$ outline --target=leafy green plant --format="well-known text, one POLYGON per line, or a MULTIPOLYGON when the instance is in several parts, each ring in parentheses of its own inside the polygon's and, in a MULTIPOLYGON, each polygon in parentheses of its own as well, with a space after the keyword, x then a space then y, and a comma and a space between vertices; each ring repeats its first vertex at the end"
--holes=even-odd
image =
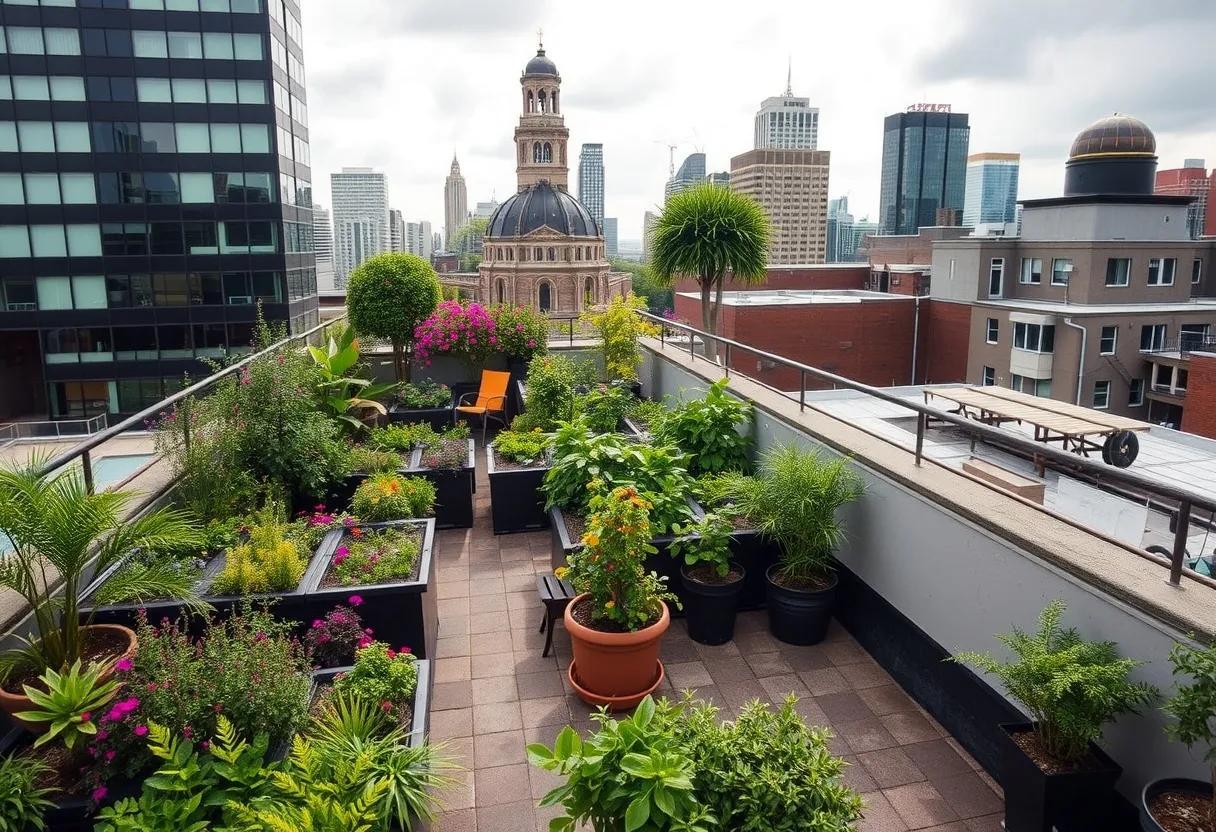
POLYGON ((669 411, 662 403, 646 399, 634 397, 630 403, 625 415, 640 429, 650 434, 655 435, 661 432, 663 422, 669 411))
POLYGON ((722 379, 710 385, 704 398, 691 400, 679 405, 664 417, 655 433, 664 440, 677 446, 689 456, 691 472, 695 475, 728 471, 741 471, 746 469, 752 443, 751 438, 740 434, 738 428, 751 419, 753 408, 751 404, 726 393, 727 379, 722 379))
MULTIPOLYGON (((131 521, 124 518, 135 495, 124 491, 89 492, 78 468, 55 474, 40 473, 45 457, 34 457, 27 464, 0 468, 0 531, 11 543, 11 550, 0 561, 0 586, 17 592, 32 611, 36 632, 22 639, 23 647, 0 656, 0 683, 15 669, 34 677, 49 669, 64 671, 81 657, 82 623, 92 622, 92 614, 82 620, 78 600, 90 565, 98 574, 110 568, 133 550, 198 546, 202 537, 185 513, 170 509, 156 510, 131 521), (47 578, 57 574, 59 583, 47 578)), ((175 568, 148 569, 134 575, 118 570, 108 581, 110 592, 117 596, 157 593, 201 604, 192 578, 175 568)))
POLYGON ((550 822, 550 832, 571 832, 587 822, 598 832, 708 832, 722 828, 713 813, 698 800, 692 783, 698 764, 676 738, 677 708, 664 700, 657 703, 649 695, 640 703, 632 717, 618 721, 610 718, 604 710, 592 716, 600 723, 599 731, 584 741, 569 725, 558 734, 553 748, 533 743, 526 748, 530 763, 565 778, 566 782, 549 792, 540 803, 541 807, 562 805, 565 815, 550 822))
POLYGON ((394 398, 397 404, 404 409, 426 409, 450 407, 453 401, 451 388, 444 384, 436 382, 428 378, 423 381, 404 384, 397 388, 394 398))
POLYGON ((288 539, 286 525, 279 516, 281 508, 272 502, 255 514, 253 522, 248 531, 248 540, 229 549, 224 569, 214 578, 208 592, 212 596, 235 595, 247 595, 266 592, 280 592, 295 589, 307 569, 308 558, 296 543, 288 539))
POLYGON ((1010 632, 995 637, 1015 655, 1015 661, 1005 662, 985 653, 965 652, 952 657, 952 661, 969 664, 996 677, 1009 694, 1026 706, 1034 723, 1034 732, 1042 749, 1056 759, 1065 763, 1080 760, 1087 752, 1088 744, 1101 738, 1103 724, 1152 702, 1160 695, 1150 684, 1131 682, 1128 677, 1141 663, 1118 655, 1116 644, 1108 641, 1085 641, 1074 628, 1063 628, 1060 623, 1066 608, 1064 602, 1057 600, 1048 604, 1040 614, 1037 631, 1029 634, 1016 627, 1010 632))
POLYGON ((335 678, 334 689, 371 702, 388 711, 394 706, 411 702, 417 686, 417 659, 409 650, 395 651, 385 643, 377 641, 358 649, 352 670, 335 678))
POLYGON ((572 418, 576 387, 593 382, 595 370, 588 364, 577 362, 565 355, 559 354, 548 354, 535 357, 530 364, 525 385, 525 412, 532 425, 546 431, 552 430, 560 421, 572 418))
POLYGON ((400 453, 396 451, 379 449, 361 445, 353 445, 349 451, 347 461, 348 472, 370 474, 391 472, 405 468, 405 461, 400 453))
POLYGON ((1211 767, 1211 778, 1214 788, 1213 800, 1208 809, 1208 826, 1216 830, 1216 645, 1199 648, 1183 643, 1176 643, 1169 655, 1175 677, 1189 676, 1191 681, 1185 684, 1179 683, 1175 694, 1166 703, 1164 709, 1175 721, 1167 727, 1168 736, 1193 748, 1197 746, 1204 751, 1204 758, 1211 767))
POLYGON ((370 446, 377 449, 394 451, 407 454, 419 446, 428 446, 438 440, 438 435, 429 423, 420 422, 408 424, 393 424, 373 430, 368 440, 370 446))
POLYGON ((346 303, 351 326, 361 335, 391 340, 397 381, 409 381, 409 364, 405 352, 412 343, 415 330, 435 309, 441 299, 439 282, 433 268, 422 258, 406 253, 386 253, 369 258, 351 273, 347 284, 346 303))
POLYGON ((530 465, 542 463, 551 441, 551 437, 537 429, 531 431, 521 432, 513 430, 501 431, 492 442, 495 451, 498 456, 521 465, 530 465))
POLYGON ((746 704, 734 721, 719 723, 717 708, 703 704, 685 712, 676 733, 697 765, 693 777, 694 793, 717 818, 721 829, 746 829, 761 832, 801 832, 812 829, 827 832, 849 832, 861 815, 861 797, 839 781, 846 762, 832 755, 828 746, 830 735, 822 728, 808 727, 795 708, 797 699, 791 694, 776 711, 756 700, 746 704))
POLYGON ((322 408, 354 432, 361 432, 367 428, 365 421, 366 413, 385 415, 388 409, 376 399, 393 391, 397 384, 375 384, 370 380, 357 375, 360 354, 355 329, 346 326, 335 336, 332 329, 323 349, 309 345, 308 350, 321 374, 316 389, 317 399, 322 408))
POLYGON ((637 380, 641 357, 639 339, 644 336, 658 336, 659 328, 636 313, 647 309, 645 300, 631 293, 628 297, 614 296, 608 305, 584 313, 581 320, 595 328, 600 336, 606 371, 609 379, 629 382, 637 380))
POLYGON ((434 484, 422 477, 380 473, 368 477, 357 487, 352 500, 352 512, 365 522, 376 522, 392 520, 427 517, 433 513, 436 494, 434 484))
POLYGON ((600 384, 575 399, 575 413, 585 419, 590 430, 598 433, 615 432, 634 398, 631 390, 618 384, 600 384))
POLYGON ((156 453, 171 464, 176 498, 182 507, 203 521, 222 521, 245 510, 256 502, 259 486, 257 475, 244 465, 245 445, 242 435, 229 425, 214 403, 189 397, 147 424, 153 430, 156 453))
POLYGON ((844 458, 825 459, 814 452, 790 444, 774 447, 763 456, 757 476, 751 477, 733 474, 717 478, 714 486, 717 498, 729 503, 751 522, 761 535, 777 543, 782 551, 776 577, 786 586, 816 589, 828 584, 833 573, 832 551, 844 540, 844 531, 837 517, 838 508, 863 494, 863 483, 844 458))
POLYGON ((38 758, 9 755, 0 759, 0 829, 16 832, 27 830, 42 832, 46 831, 45 812, 54 804, 47 798, 54 790, 38 785, 50 772, 50 767, 38 758))
POLYGON ((41 688, 25 684, 24 689, 35 709, 21 712, 17 716, 24 721, 32 723, 48 723, 47 730, 35 739, 33 747, 40 747, 56 739, 61 740, 67 749, 73 749, 80 736, 96 735, 97 727, 94 718, 117 695, 118 681, 104 678, 111 668, 108 664, 91 663, 84 670, 78 658, 63 674, 49 668, 40 676, 41 688))
POLYGON ((362 586, 408 579, 411 575, 421 551, 421 539, 416 529, 389 528, 366 531, 358 527, 350 528, 349 534, 336 549, 332 560, 334 567, 333 574, 341 586, 362 586))
POLYGON ((721 515, 711 512, 696 521, 676 526, 674 530, 676 535, 669 547, 670 556, 677 559, 682 558, 689 567, 705 566, 720 578, 724 578, 730 573, 730 544, 733 527, 729 520, 721 515))

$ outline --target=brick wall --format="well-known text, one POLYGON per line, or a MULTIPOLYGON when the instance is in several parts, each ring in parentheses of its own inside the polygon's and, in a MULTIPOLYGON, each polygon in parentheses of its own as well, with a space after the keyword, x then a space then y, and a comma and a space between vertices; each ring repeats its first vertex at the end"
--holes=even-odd
POLYGON ((1211 438, 1216 438, 1216 354, 1206 353, 1195 353, 1190 356, 1188 382, 1181 427, 1183 431, 1211 438))
MULTIPOLYGON (((800 289, 805 290, 828 289, 863 289, 869 277, 869 267, 865 264, 843 264, 810 268, 771 266, 767 269, 764 283, 750 288, 774 290, 779 289, 800 289)), ((700 292, 696 281, 685 277, 676 283, 675 292, 700 292)), ((728 280, 724 287, 727 291, 744 289, 742 285, 728 280)))
POLYGON ((921 300, 921 318, 920 323, 917 377, 917 383, 935 383, 965 381, 967 372, 972 306, 968 304, 926 299, 921 300))

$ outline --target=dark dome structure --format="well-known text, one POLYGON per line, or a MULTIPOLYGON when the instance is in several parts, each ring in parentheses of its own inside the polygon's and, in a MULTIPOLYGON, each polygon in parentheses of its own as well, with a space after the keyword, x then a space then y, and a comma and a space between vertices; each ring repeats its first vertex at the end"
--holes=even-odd
POLYGON ((558 76, 558 71, 554 62, 546 56, 544 47, 538 48, 537 53, 527 64, 524 71, 524 75, 543 75, 558 76))
POLYGON ((1117 195, 1153 195, 1157 163, 1155 137, 1147 125, 1133 117, 1117 113, 1095 122, 1081 131, 1073 141, 1067 163, 1064 192, 1065 196, 1117 195))
POLYGON ((520 237, 546 226, 563 236, 584 237, 598 237, 601 233, 594 219, 586 207, 566 191, 555 188, 547 181, 543 180, 520 191, 502 203, 490 217, 485 234, 485 238, 520 237))

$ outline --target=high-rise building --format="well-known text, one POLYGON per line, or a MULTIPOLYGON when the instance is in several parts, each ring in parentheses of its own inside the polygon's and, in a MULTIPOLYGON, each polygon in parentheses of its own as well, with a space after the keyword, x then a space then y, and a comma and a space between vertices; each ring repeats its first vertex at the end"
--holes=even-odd
POLYGON ((466 223, 468 218, 467 209, 467 192, 464 178, 461 173, 458 161, 454 154, 449 175, 445 181, 445 211, 444 244, 451 250, 459 231, 466 223))
POLYGON ((653 251, 653 235, 654 229, 657 224, 659 216, 652 212, 648 211, 644 213, 643 234, 643 241, 642 262, 651 262, 653 251))
POLYGON ((390 209, 389 214, 389 251, 394 252, 404 252, 408 250, 406 246, 406 229, 404 220, 401 211, 394 209, 390 209))
POLYGON ((489 218, 500 204, 494 197, 489 201, 480 201, 476 203, 474 214, 475 217, 489 218))
POLYGON ((800 149, 813 150, 817 149, 819 121, 819 109, 811 106, 808 98, 793 96, 791 78, 787 73, 787 86, 784 95, 764 99, 755 117, 754 149, 800 149))
POLYGON ((669 199, 673 195, 696 185, 702 184, 706 178, 706 157, 704 153, 696 152, 687 156, 678 169, 666 183, 665 192, 665 199, 669 199))
POLYGON ((584 143, 581 148, 579 163, 579 187, 578 198, 587 208, 598 223, 602 224, 604 220, 604 180, 603 145, 599 143, 584 143))
POLYGON ((1216 235, 1216 192, 1216 168, 1209 177, 1203 159, 1186 159, 1182 168, 1157 171, 1154 192, 1158 194, 1191 196, 1194 200, 1187 209, 1187 227, 1192 240, 1207 235, 1216 235))
POLYGON ((836 199, 829 200, 827 218, 826 262, 831 263, 850 262, 855 252, 852 248, 854 216, 849 212, 847 195, 836 199))
POLYGON ((386 175, 369 168, 344 167, 341 172, 331 174, 331 190, 334 246, 335 282, 337 289, 345 288, 351 272, 368 258, 390 250, 390 234, 386 175))
POLYGON ((250 348, 258 303, 266 318, 297 332, 319 321, 299 3, 290 0, 269 4, 242 2, 223 14, 167 14, 112 3, 85 9, 0 5, 0 24, 8 39, 0 86, 0 298, 0 419, 78 417, 139 412, 179 387, 186 372, 196 379, 210 372, 203 360, 250 348))
POLYGON ((973 227, 989 223, 1015 223, 1016 215, 1020 160, 1020 153, 985 152, 970 155, 967 159, 964 206, 961 221, 964 226, 973 227))
POLYGON ((429 261, 433 250, 433 237, 430 223, 426 221, 410 222, 405 223, 406 251, 429 261))
POLYGON ((606 256, 610 259, 618 257, 618 222, 617 218, 611 217, 605 217, 603 223, 603 227, 605 242, 605 248, 606 256))
POLYGON ((730 171, 710 172, 706 177, 706 182, 710 184, 722 187, 729 187, 730 183, 730 171))
POLYGON ((324 261, 332 264, 333 258, 333 234, 329 210, 314 204, 313 211, 313 235, 315 259, 318 264, 324 261))
POLYGON ((441 232, 433 232, 432 237, 432 255, 436 252, 442 251, 444 249, 443 242, 443 238, 441 232))
POLYGON ((814 150, 752 150, 731 159, 731 189, 751 197, 761 205, 770 219, 771 229, 768 264, 813 264, 825 262, 827 251, 827 210, 830 152, 814 150))
POLYGON ((964 206, 969 134, 968 114, 948 112, 948 105, 915 105, 907 112, 894 114, 885 118, 879 220, 884 234, 916 234, 918 227, 936 225, 939 209, 954 209, 961 212, 964 206))

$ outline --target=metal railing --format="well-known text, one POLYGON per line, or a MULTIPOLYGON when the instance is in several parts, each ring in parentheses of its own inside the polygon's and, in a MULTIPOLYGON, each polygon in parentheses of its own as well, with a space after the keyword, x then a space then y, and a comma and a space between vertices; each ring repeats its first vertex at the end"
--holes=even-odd
MULTIPOLYGON (((799 405, 800 412, 807 409, 807 378, 832 384, 833 388, 851 390, 914 412, 917 421, 914 454, 915 464, 921 465, 924 460, 924 441, 929 419, 950 424, 977 440, 1013 449, 1066 473, 1077 474, 1177 506, 1177 523, 1170 557, 1166 559, 1138 548, 1136 552, 1146 559, 1170 568, 1167 583, 1179 589, 1186 559, 1187 533, 1192 512, 1198 509, 1216 514, 1216 497, 1193 489, 1161 482, 1132 470, 1119 469, 1079 454, 1052 447, 1014 433, 900 397, 890 392, 727 338, 709 333, 686 324, 639 311, 639 315, 660 326, 660 344, 666 350, 670 331, 684 332, 687 337, 687 353, 691 360, 701 359, 717 366, 728 378, 733 374, 746 378, 799 405), (732 357, 741 353, 756 357, 774 367, 783 367, 799 372, 798 394, 781 390, 730 365, 732 357), (713 344, 722 361, 711 359, 697 353, 697 343, 713 344)), ((1216 589, 1216 581, 1188 570, 1188 578, 1216 589)))
POLYGON ((83 419, 78 419, 43 421, 13 422, 0 425, 0 449, 18 441, 60 439, 65 437, 86 436, 105 429, 108 424, 108 415, 103 413, 96 416, 83 419))
POLYGON ((1174 338, 1165 341, 1159 346, 1143 351, 1147 354, 1170 352, 1177 352, 1181 354, 1196 352, 1216 352, 1216 336, 1206 335, 1198 333, 1181 333, 1174 338))

